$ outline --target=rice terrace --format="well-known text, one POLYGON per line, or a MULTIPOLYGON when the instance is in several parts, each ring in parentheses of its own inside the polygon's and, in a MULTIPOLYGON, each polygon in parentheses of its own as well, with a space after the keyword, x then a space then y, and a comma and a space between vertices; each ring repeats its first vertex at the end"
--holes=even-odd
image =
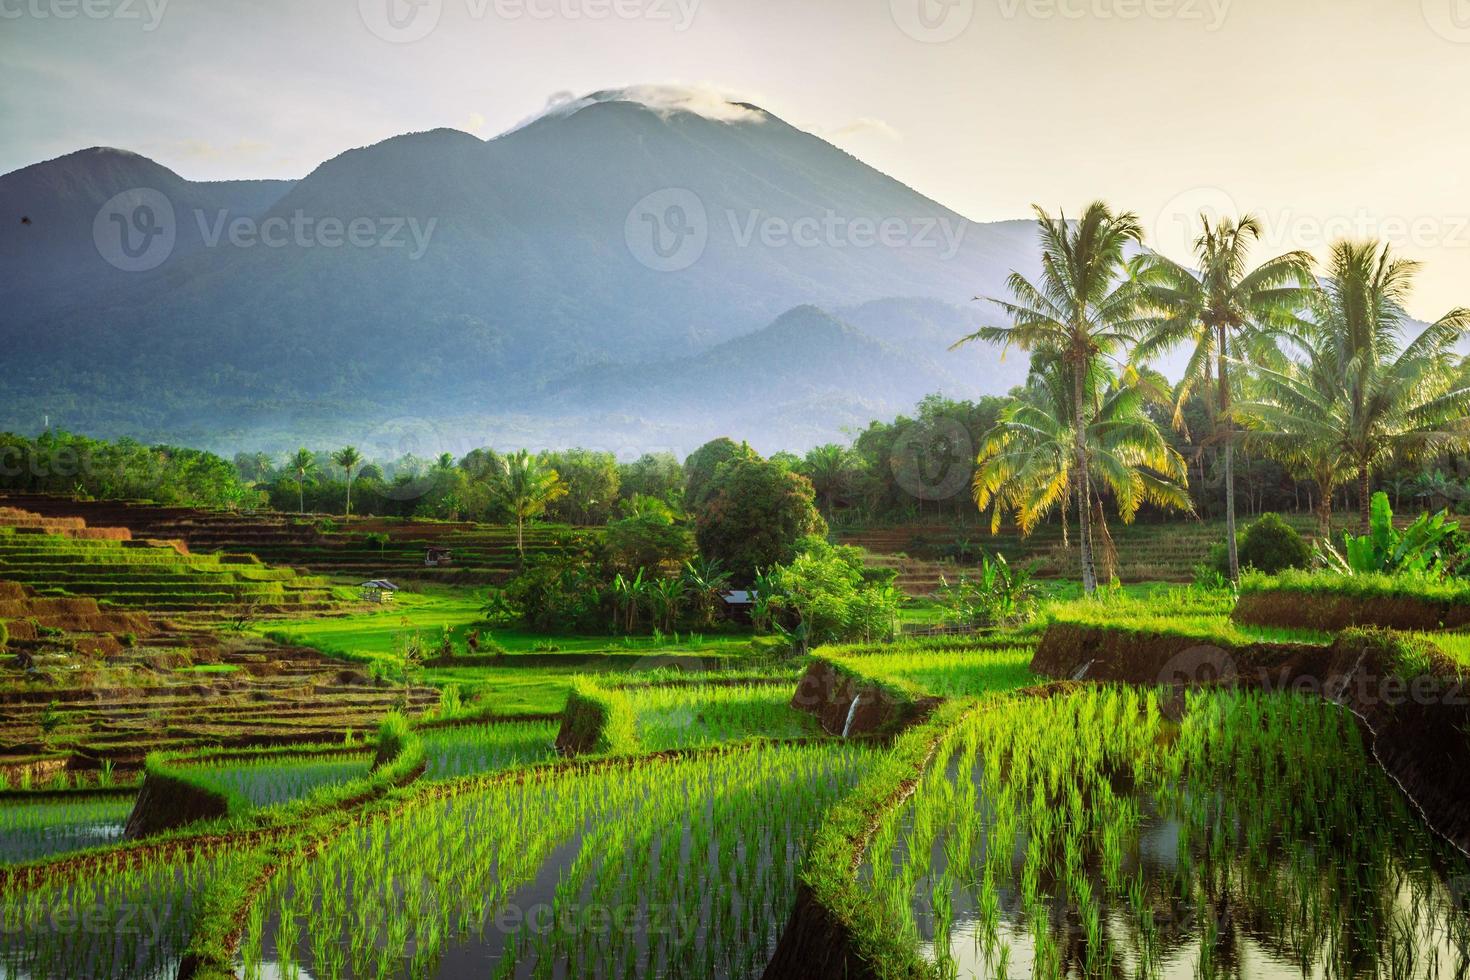
POLYGON ((1470 980, 1470 239, 1465 211, 1470 35, 1465 0, 999 0, 312 0, 0 0, 0 929, 3 980, 1470 980))

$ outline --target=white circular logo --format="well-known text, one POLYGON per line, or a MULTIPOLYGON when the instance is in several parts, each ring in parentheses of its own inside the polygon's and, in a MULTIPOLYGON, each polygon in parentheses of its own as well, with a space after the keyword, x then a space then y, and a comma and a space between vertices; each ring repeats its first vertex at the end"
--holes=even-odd
POLYGON ((924 43, 943 43, 955 39, 967 29, 974 17, 975 11, 975 0, 890 0, 890 10, 895 23, 907 36, 924 43))
POLYGON ((1427 23, 1434 32, 1446 40, 1456 43, 1470 43, 1470 0, 1422 0, 1423 15, 1427 23))
POLYGON ((443 8, 443 0, 358 0, 359 13, 364 24, 370 32, 382 40, 396 44, 412 43, 429 35, 437 27, 443 8))
POLYGON ((650 269, 661 272, 673 272, 687 269, 700 259, 708 243, 709 227, 707 212, 701 199, 694 192, 680 188, 667 188, 648 195, 639 201, 629 212, 625 224, 625 241, 630 252, 639 263, 650 269))
POLYGON ((170 256, 176 243, 177 227, 173 204, 160 192, 150 188, 134 188, 115 195, 104 204, 94 218, 93 237, 100 256, 112 266, 126 272, 142 272, 156 268, 170 256))
POLYGON ((1208 218, 1213 226, 1223 218, 1238 219, 1239 213, 1235 200, 1225 191, 1217 187, 1198 187, 1177 194, 1162 206, 1154 221, 1151 240, 1144 243, 1154 250, 1178 262, 1189 263, 1194 260, 1194 246, 1202 231, 1201 216, 1208 218))
POLYGON ((890 463, 897 484, 916 499, 931 501, 949 500, 966 491, 971 482, 976 454, 969 432, 963 425, 951 419, 940 419, 932 423, 910 426, 895 445, 890 463))
POLYGON ((1234 658, 1227 650, 1211 645, 1201 645, 1189 648, 1170 658, 1161 669, 1158 680, 1160 685, 1175 686, 1187 686, 1229 683, 1237 679, 1240 674, 1234 658))

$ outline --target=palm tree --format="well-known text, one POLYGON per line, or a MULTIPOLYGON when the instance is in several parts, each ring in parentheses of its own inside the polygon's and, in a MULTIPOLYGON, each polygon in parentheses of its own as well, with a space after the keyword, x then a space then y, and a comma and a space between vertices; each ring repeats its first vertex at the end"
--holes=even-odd
POLYGON ((1139 265, 1146 304, 1155 315, 1133 356, 1141 364, 1184 343, 1193 346, 1187 369, 1176 388, 1174 425, 1182 428, 1184 403, 1199 389, 1216 385, 1215 413, 1216 437, 1223 445, 1227 551, 1231 581, 1238 581, 1234 464, 1234 425, 1231 416, 1233 391, 1230 367, 1232 357, 1272 326, 1291 326, 1311 293, 1311 256, 1298 250, 1277 256, 1247 272, 1250 248, 1262 235, 1262 225, 1250 214, 1236 222, 1227 218, 1214 225, 1202 214, 1202 233, 1194 244, 1198 273, 1157 255, 1143 259, 1139 265))
POLYGON ((544 465, 541 458, 523 449, 510 455, 497 457, 491 487, 496 500, 515 518, 517 533, 517 549, 520 559, 524 562, 524 526, 526 521, 544 513, 549 504, 567 494, 568 490, 556 470, 544 465))
MULTIPOLYGON (((1034 359, 1031 377, 1019 396, 1003 409, 996 426, 982 438, 973 489, 977 507, 992 510, 992 532, 998 532, 1007 512, 1013 513, 1024 536, 1052 511, 1060 507, 1064 524, 1069 501, 1077 497, 1078 476, 1070 372, 1056 357, 1043 354, 1034 359)), ((1160 378, 1128 369, 1117 379, 1100 362, 1095 364, 1084 387, 1090 418, 1086 429, 1087 455, 1091 469, 1087 484, 1094 489, 1085 510, 1095 510, 1106 541, 1106 525, 1100 497, 1102 487, 1110 491, 1123 522, 1130 523, 1143 503, 1185 511, 1193 510, 1187 487, 1187 461, 1170 446, 1162 431, 1145 410, 1146 401, 1166 388, 1160 378)))
POLYGON ((801 463, 800 472, 811 481, 822 513, 831 520, 839 503, 851 496, 859 475, 860 461, 852 449, 836 444, 826 444, 811 449, 801 463))
POLYGON ((345 516, 351 517, 351 492, 354 469, 363 462, 363 458, 355 447, 348 446, 332 454, 333 462, 344 469, 346 476, 346 499, 345 516))
POLYGON ((1007 282, 1013 301, 991 299, 1012 321, 1007 326, 986 326, 957 342, 956 346, 976 339, 1016 346, 1026 351, 1048 351, 1061 359, 1072 388, 1072 450, 1079 518, 1081 567, 1084 589, 1091 595, 1097 586, 1089 512, 1091 466, 1087 430, 1093 416, 1086 395, 1087 381, 1098 359, 1118 353, 1138 333, 1139 284, 1125 273, 1125 250, 1142 239, 1138 217, 1130 212, 1115 215, 1105 203, 1093 202, 1074 223, 1036 207, 1043 270, 1038 285, 1013 272, 1007 282))
POLYGON ((287 462, 287 467, 296 474, 296 482, 298 482, 298 493, 299 513, 304 514, 304 481, 308 474, 315 470, 316 464, 314 455, 305 447, 301 447, 287 462))
POLYGON ((1311 323, 1283 334, 1283 341, 1301 355, 1301 362, 1280 370, 1258 369, 1261 397, 1242 408, 1264 440, 1300 453, 1312 445, 1320 455, 1334 455, 1356 474, 1360 500, 1360 521, 1363 532, 1369 530, 1372 470, 1391 458, 1411 458, 1425 452, 1470 447, 1470 422, 1464 407, 1470 403, 1470 377, 1454 351, 1455 342, 1470 328, 1470 309, 1456 308, 1403 343, 1409 318, 1403 307, 1419 263, 1394 257, 1390 247, 1376 242, 1339 242, 1332 247, 1325 284, 1313 297, 1311 323))

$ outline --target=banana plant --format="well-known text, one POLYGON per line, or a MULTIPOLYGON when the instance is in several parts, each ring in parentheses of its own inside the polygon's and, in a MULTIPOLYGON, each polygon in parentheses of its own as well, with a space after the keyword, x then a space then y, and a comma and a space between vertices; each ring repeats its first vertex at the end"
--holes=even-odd
POLYGON ((1345 574, 1382 574, 1437 575, 1452 574, 1465 560, 1459 545, 1460 523, 1449 519, 1446 511, 1422 514, 1402 532, 1394 527, 1392 508, 1387 494, 1381 491, 1374 494, 1371 501, 1369 532, 1363 535, 1344 534, 1344 550, 1340 553, 1327 544, 1319 549, 1319 563, 1330 570, 1345 574))

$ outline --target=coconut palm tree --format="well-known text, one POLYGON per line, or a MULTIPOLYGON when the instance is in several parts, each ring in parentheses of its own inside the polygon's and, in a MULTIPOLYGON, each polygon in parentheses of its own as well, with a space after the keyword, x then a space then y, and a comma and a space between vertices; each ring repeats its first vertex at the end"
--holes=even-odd
POLYGON ((296 481, 298 485, 298 499, 299 507, 298 512, 304 514, 304 482, 307 475, 315 470, 316 464, 314 455, 305 447, 301 447, 287 462, 288 468, 296 474, 296 481))
POLYGON ((1139 262, 1145 302, 1154 316, 1133 355, 1142 364, 1185 343, 1192 347, 1189 363, 1175 390, 1174 424, 1182 429, 1184 403, 1197 391, 1215 386, 1214 415, 1215 439, 1223 445, 1227 553, 1231 581, 1238 581, 1234 464, 1235 427, 1230 415, 1235 387, 1232 383, 1231 359, 1275 326, 1291 327, 1311 294, 1311 256, 1301 251, 1285 253, 1249 270, 1248 254, 1263 232, 1260 221, 1249 214, 1237 222, 1227 218, 1215 224, 1202 214, 1202 231, 1194 246, 1198 272, 1154 254, 1139 262))
POLYGON ((523 449, 510 455, 496 457, 491 485, 492 492, 497 502, 513 516, 516 523, 518 556, 524 562, 524 530, 525 522, 543 514, 551 502, 567 495, 568 490, 556 470, 545 465, 541 458, 523 449))
MULTIPOLYGON (((1051 354, 1035 357, 1031 377, 1017 398, 1004 408, 996 425, 982 439, 973 486, 977 507, 992 510, 992 531, 997 533, 1007 513, 1013 514, 1024 536, 1052 511, 1060 507, 1064 523, 1069 502, 1077 500, 1078 474, 1070 367, 1051 354)), ((1189 512, 1192 508, 1187 486, 1187 462, 1170 444, 1144 407, 1168 389, 1160 377, 1127 369, 1117 378, 1102 363, 1097 361, 1084 385, 1089 417, 1086 433, 1090 493, 1086 510, 1095 512, 1106 541, 1106 526, 1100 491, 1107 488, 1124 523, 1130 523, 1143 503, 1189 512)))
POLYGON ((1405 341, 1410 320, 1403 307, 1419 264, 1393 256, 1391 247, 1375 242, 1338 242, 1331 250, 1326 281, 1313 297, 1310 323, 1294 331, 1282 331, 1282 341, 1300 360, 1284 369, 1258 368, 1259 397, 1241 408, 1261 440, 1291 451, 1334 455, 1357 475, 1362 531, 1369 528, 1372 470, 1388 460, 1412 458, 1427 452, 1470 447, 1470 421, 1464 407, 1470 403, 1470 378, 1453 346, 1470 328, 1470 309, 1456 308, 1405 341))
POLYGON ((851 496, 858 481, 861 467, 861 460, 852 449, 838 444, 826 444, 811 449, 802 461, 799 471, 812 482, 821 512, 830 521, 840 503, 851 496))
POLYGON ((1049 351, 1061 359, 1072 385, 1072 453, 1079 518, 1081 571, 1084 588, 1089 595, 1097 589, 1097 578, 1090 531, 1091 465, 1087 431, 1094 415, 1085 388, 1098 359, 1118 354, 1138 334, 1139 284, 1125 272, 1125 250, 1142 240, 1138 217, 1131 212, 1116 214, 1103 202, 1093 202, 1074 223, 1061 214, 1055 218, 1039 207, 1035 207, 1041 247, 1042 274, 1035 284, 1014 271, 1007 281, 1012 300, 991 300, 1011 321, 1008 325, 983 327, 954 345, 980 340, 1016 346, 1026 351, 1049 351))
POLYGON ((351 490, 354 473, 354 469, 363 462, 363 458, 355 447, 348 446, 332 454, 333 462, 344 469, 346 476, 346 497, 345 516, 351 517, 351 490))

